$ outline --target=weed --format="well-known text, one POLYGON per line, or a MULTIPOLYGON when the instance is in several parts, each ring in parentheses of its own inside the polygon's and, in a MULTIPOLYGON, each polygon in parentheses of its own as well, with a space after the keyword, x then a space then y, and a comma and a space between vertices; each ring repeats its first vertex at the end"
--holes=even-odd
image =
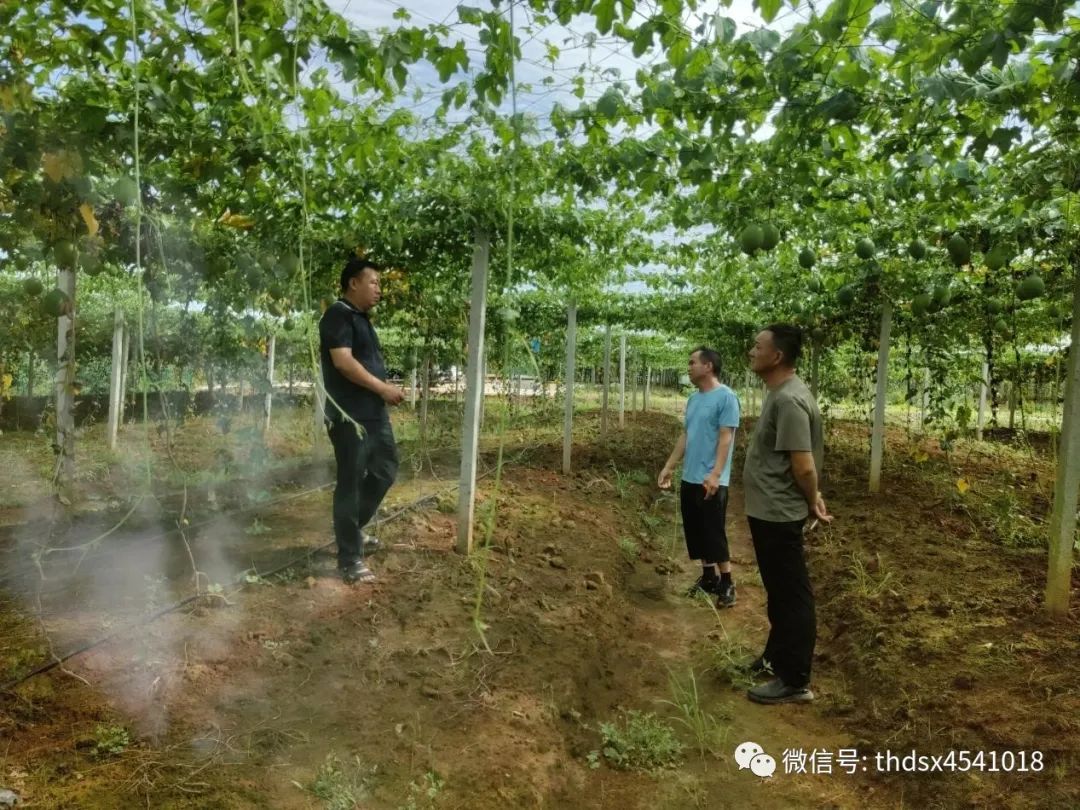
POLYGON ((434 807, 439 796, 445 784, 443 779, 435 770, 428 770, 421 780, 411 782, 408 788, 409 792, 405 803, 398 810, 419 810, 434 807))
POLYGON ((107 757, 121 754, 131 744, 130 735, 126 728, 118 725, 108 724, 100 724, 94 728, 95 745, 93 750, 96 757, 103 759, 107 757))
POLYGON ((690 668, 686 681, 682 680, 673 672, 669 670, 669 683, 672 699, 661 702, 676 708, 680 714, 675 719, 681 723, 693 734, 700 755, 703 759, 707 752, 717 755, 726 740, 728 728, 720 724, 715 716, 706 712, 702 708, 694 671, 690 668))
POLYGON ((629 564, 633 565, 638 558, 639 552, 639 544, 631 538, 627 537, 621 537, 618 541, 618 546, 624 557, 629 564))
POLYGON ((857 553, 850 554, 852 561, 851 570, 855 578, 854 591, 864 598, 871 599, 878 597, 886 590, 893 578, 892 572, 885 571, 879 555, 876 559, 877 563, 877 573, 871 573, 857 553))
POLYGON ((367 788, 363 776, 361 764, 357 757, 348 768, 331 752, 319 768, 314 780, 307 789, 312 794, 323 801, 324 810, 352 810, 366 798, 367 788))
POLYGON ((703 599, 711 608, 716 616, 719 628, 719 635, 711 632, 710 637, 715 640, 708 648, 708 669, 716 674, 720 680, 728 683, 736 689, 745 690, 756 684, 754 678, 747 668, 747 663, 755 658, 755 654, 752 648, 738 636, 731 636, 724 627, 718 610, 711 599, 703 599))
POLYGON ((244 532, 249 536, 259 536, 270 533, 272 529, 264 524, 256 517, 253 522, 244 532))
MULTIPOLYGON (((601 723, 600 732, 602 739, 602 754, 612 766, 625 770, 648 771, 675 765, 680 758, 682 747, 672 728, 652 713, 644 713, 634 710, 624 711, 621 722, 601 723)), ((598 767, 599 755, 587 757, 591 767, 598 767)))

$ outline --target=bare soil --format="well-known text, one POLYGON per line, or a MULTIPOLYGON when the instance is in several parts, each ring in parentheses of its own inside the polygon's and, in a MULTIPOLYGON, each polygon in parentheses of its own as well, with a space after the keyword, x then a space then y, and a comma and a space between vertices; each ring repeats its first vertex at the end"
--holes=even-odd
MULTIPOLYGON (((679 429, 672 416, 633 414, 625 429, 597 439, 595 416, 584 416, 573 476, 558 475, 561 448, 543 443, 505 468, 497 496, 492 478, 483 479, 479 515, 499 499, 490 547, 468 560, 453 552, 455 499, 448 495, 379 528, 385 548, 372 563, 380 578, 374 586, 346 586, 334 577, 332 556, 318 555, 280 577, 253 581, 127 632, 81 656, 0 696, 0 786, 19 791, 27 808, 323 808, 464 808, 921 807, 1072 807, 1080 805, 1080 617, 1050 624, 1039 612, 1046 551, 1014 544, 1043 519, 1048 462, 1034 453, 943 453, 898 433, 890 435, 885 494, 866 495, 863 428, 842 423, 829 432, 827 494, 837 522, 808 536, 808 555, 820 609, 813 705, 774 707, 751 705, 728 660, 757 654, 767 631, 764 600, 736 486, 728 516, 740 603, 721 613, 681 594, 698 573, 685 556, 673 501, 651 483, 679 429), (872 772, 784 773, 785 749, 943 754, 950 749, 1043 751, 1046 767, 1038 773, 883 775, 872 772), (622 722, 625 709, 654 713, 684 744, 676 766, 643 772, 617 769, 604 754, 603 724, 622 722), (688 684, 692 673, 698 692, 697 711, 716 732, 699 741, 675 706, 672 680, 688 684), (779 763, 775 777, 762 780, 735 764, 733 749, 752 739, 779 763), (1003 487, 1024 524, 996 518, 1003 487), (105 751, 118 729, 129 739, 105 751)), ((229 549, 227 571, 241 570, 243 555, 263 561, 326 544, 330 493, 320 489, 261 511, 265 534, 219 527, 194 543, 201 561, 213 546, 229 549)), ((115 574, 95 590, 96 573, 81 584, 87 598, 45 600, 46 625, 59 647, 147 613, 146 585, 115 574), (104 604, 89 597, 120 591, 127 597, 104 604)), ((47 653, 28 585, 7 585, 0 607, 0 672, 17 672, 47 653)), ((392 491, 393 507, 442 490, 453 474, 436 465, 392 491)))

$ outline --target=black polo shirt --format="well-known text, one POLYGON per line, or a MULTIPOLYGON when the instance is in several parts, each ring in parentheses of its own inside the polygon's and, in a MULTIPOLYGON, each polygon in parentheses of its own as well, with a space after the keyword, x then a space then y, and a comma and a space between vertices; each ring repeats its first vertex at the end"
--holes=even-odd
POLYGON ((353 356, 370 373, 384 382, 387 376, 379 341, 367 314, 359 310, 343 299, 339 299, 324 312, 319 324, 321 365, 324 384, 327 392, 326 416, 334 421, 341 418, 338 408, 334 407, 333 401, 351 418, 362 423, 380 422, 387 417, 386 404, 378 394, 347 379, 332 363, 330 349, 349 347, 353 356))

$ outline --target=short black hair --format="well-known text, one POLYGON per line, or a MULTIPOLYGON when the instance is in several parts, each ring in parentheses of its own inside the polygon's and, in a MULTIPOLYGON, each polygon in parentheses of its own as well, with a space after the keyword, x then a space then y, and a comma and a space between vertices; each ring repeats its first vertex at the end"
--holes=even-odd
POLYGON ((358 276, 366 269, 371 269, 376 272, 381 272, 381 268, 376 264, 368 259, 354 256, 348 260, 340 275, 340 288, 342 292, 347 291, 349 283, 353 278, 358 276))
POLYGON ((721 360, 719 354, 714 350, 705 346, 699 346, 690 353, 693 354, 698 353, 700 361, 707 362, 711 364, 714 377, 719 378, 721 374, 721 360))
POLYGON ((801 355, 803 340, 803 334, 801 329, 795 325, 777 323, 768 326, 764 329, 771 333, 774 346, 780 351, 783 357, 783 364, 788 367, 794 368, 801 355))

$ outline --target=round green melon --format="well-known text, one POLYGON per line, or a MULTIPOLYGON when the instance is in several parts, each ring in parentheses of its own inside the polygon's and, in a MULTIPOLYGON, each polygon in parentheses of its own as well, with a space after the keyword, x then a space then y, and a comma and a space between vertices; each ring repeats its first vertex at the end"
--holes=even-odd
POLYGON ((293 319, 286 318, 283 323, 283 329, 286 331, 293 331, 295 325, 293 319))
POLYGON ((910 257, 916 260, 921 260, 926 257, 927 249, 925 243, 918 239, 914 239, 908 246, 908 252, 910 257))
POLYGON ((994 324, 994 330, 1000 333, 1006 333, 1008 330, 1008 322, 1003 318, 998 318, 994 324))
POLYGON ((120 202, 123 206, 128 207, 136 204, 139 198, 139 188, 134 179, 130 177, 122 177, 117 180, 112 189, 112 193, 115 199, 120 202))
POLYGON ((1059 321, 1062 317, 1063 313, 1061 308, 1055 303, 1051 303, 1047 308, 1047 315, 1054 321, 1059 321))
POLYGON ((44 287, 42 283, 39 279, 32 277, 23 280, 22 285, 23 292, 28 296, 35 297, 40 295, 44 292, 44 287))
POLYGON ((49 316, 56 318, 60 317, 66 313, 70 304, 70 298, 66 293, 58 288, 54 288, 42 298, 41 305, 42 311, 49 316))
POLYGON ((1016 297, 1020 300, 1026 301, 1041 297, 1045 292, 1045 283, 1041 277, 1035 274, 1032 274, 1020 282, 1016 288, 1016 297))
POLYGON ((995 299, 992 299, 988 301, 986 306, 988 314, 996 316, 1002 312, 1002 307, 1000 302, 995 299))
POLYGON ((54 258, 58 266, 64 269, 71 269, 75 267, 78 256, 76 246, 71 241, 63 240, 54 244, 53 251, 54 258))
POLYGON ((1001 245, 995 245, 989 250, 985 256, 985 265, 992 271, 996 271, 1007 265, 1010 259, 1007 249, 1001 245))
POLYGON ((824 329, 820 327, 815 327, 810 330, 810 335, 813 341, 819 343, 823 341, 826 337, 826 333, 824 329))
POLYGON ((814 265, 816 261, 816 254, 809 248, 803 248, 798 255, 798 261, 801 267, 805 269, 811 269, 814 265))
POLYGON ((955 265, 959 267, 970 263, 970 248, 967 241, 960 234, 953 234, 948 241, 947 248, 950 257, 955 265))
POLYGON ((811 293, 819 294, 824 291, 824 285, 820 279, 812 276, 808 282, 808 288, 811 293))
POLYGON ((850 306, 856 301, 856 291, 854 287, 850 285, 846 285, 837 290, 837 300, 840 305, 846 307, 850 306))
POLYGON ((927 313, 931 304, 931 294, 923 292, 916 295, 912 300, 911 309, 913 315, 917 316, 921 316, 927 313))
POLYGON ((752 255, 758 250, 762 248, 764 241, 764 232, 760 225, 752 224, 743 229, 740 235, 740 246, 745 254, 752 255))
POLYGON ((856 254, 860 259, 867 260, 874 258, 876 247, 873 241, 867 237, 863 237, 856 241, 855 250, 856 254))
POLYGON ((80 253, 79 260, 79 268, 88 275, 95 276, 99 275, 103 269, 103 267, 99 254, 88 252, 80 253))
POLYGON ((931 298, 931 308, 934 312, 947 306, 951 302, 952 296, 952 289, 947 285, 939 285, 934 288, 931 298))
POLYGON ((770 251, 776 247, 780 240, 781 235, 779 230, 773 223, 768 223, 761 227, 763 237, 761 246, 763 250, 770 251))

